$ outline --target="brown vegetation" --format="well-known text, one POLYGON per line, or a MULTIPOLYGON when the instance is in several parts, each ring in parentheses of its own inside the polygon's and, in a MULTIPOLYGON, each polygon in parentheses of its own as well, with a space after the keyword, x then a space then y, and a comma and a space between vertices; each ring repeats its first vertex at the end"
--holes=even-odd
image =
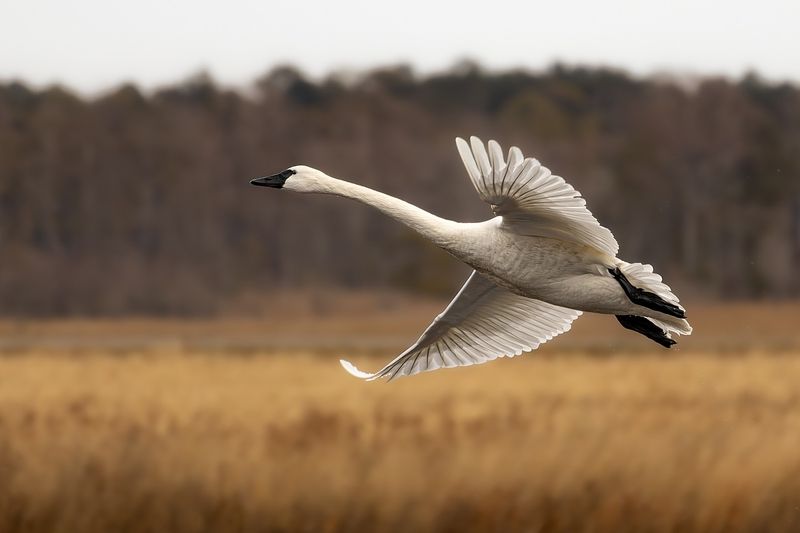
POLYGON ((97 350, 79 354, 31 353, 0 358, 0 530, 5 533, 51 531, 116 532, 283 531, 531 531, 554 532, 696 531, 700 532, 797 531, 800 526, 800 392, 800 360, 797 353, 774 356, 761 352, 722 356, 708 352, 646 353, 594 358, 577 353, 556 355, 539 354, 463 369, 447 370, 390 383, 362 383, 343 373, 334 358, 301 351, 239 355, 158 350, 113 357, 97 350))
MULTIPOLYGON (((169 319, 150 317, 99 320, 66 318, 46 320, 0 320, 0 353, 14 353, 92 349, 100 347, 114 353, 166 347, 192 351, 224 350, 230 352, 251 352, 303 348, 342 354, 363 351, 383 351, 388 358, 411 344, 447 304, 448 300, 433 298, 414 298, 404 294, 342 291, 318 291, 300 293, 293 291, 286 293, 273 293, 271 297, 253 307, 247 317, 231 316, 220 318, 169 319)), ((681 338, 673 351, 684 349, 725 353, 743 353, 754 350, 782 353, 800 349, 800 331, 797 327, 797 319, 800 314, 800 302, 775 302, 768 305, 749 302, 705 303, 684 301, 696 333, 681 338)), ((646 338, 620 327, 614 317, 587 313, 575 321, 571 330, 539 348, 537 352, 590 352, 600 355, 654 348, 646 338)))

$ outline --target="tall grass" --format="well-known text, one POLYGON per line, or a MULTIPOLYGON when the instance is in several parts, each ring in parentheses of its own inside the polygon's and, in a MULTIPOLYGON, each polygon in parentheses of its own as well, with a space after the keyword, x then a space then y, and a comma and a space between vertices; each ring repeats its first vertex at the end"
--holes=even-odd
MULTIPOLYGON (((537 531, 550 532, 703 531, 800 531, 800 356, 754 353, 725 357, 702 352, 591 357, 578 354, 529 356, 463 369, 441 371, 391 383, 362 383, 342 373, 334 358, 300 352, 243 356, 223 354, 190 355, 166 350, 113 357, 100 352, 71 355, 38 353, 0 358, 0 532, 14 532, 389 531, 537 531)), ((380 362, 363 360, 358 364, 369 369, 380 362)))

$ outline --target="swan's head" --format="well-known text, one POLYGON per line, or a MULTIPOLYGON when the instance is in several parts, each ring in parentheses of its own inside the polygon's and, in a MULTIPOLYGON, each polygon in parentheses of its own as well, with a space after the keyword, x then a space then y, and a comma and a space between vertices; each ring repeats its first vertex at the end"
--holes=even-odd
POLYGON ((302 165, 298 165, 289 168, 279 173, 274 175, 256 178, 249 182, 253 185, 282 189, 298 192, 325 192, 325 182, 331 180, 329 176, 313 168, 302 165))

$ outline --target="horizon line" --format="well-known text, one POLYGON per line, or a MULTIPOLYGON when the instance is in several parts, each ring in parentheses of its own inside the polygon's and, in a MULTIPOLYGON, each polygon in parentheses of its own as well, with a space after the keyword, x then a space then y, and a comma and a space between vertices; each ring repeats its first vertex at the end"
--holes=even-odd
POLYGON ((348 86, 358 85, 372 74, 383 71, 407 69, 415 82, 446 75, 453 75, 470 70, 489 76, 497 76, 513 73, 520 73, 532 76, 551 74, 560 68, 575 71, 580 70, 613 72, 634 81, 655 82, 670 84, 685 90, 694 90, 705 81, 722 80, 735 84, 751 77, 771 87, 790 86, 800 89, 800 80, 766 76, 755 68, 747 69, 736 75, 709 71, 704 72, 683 68, 657 68, 645 73, 638 73, 629 68, 611 63, 595 63, 554 59, 545 65, 537 67, 526 65, 495 67, 488 66, 472 58, 463 58, 452 62, 448 67, 426 69, 418 67, 410 61, 397 61, 359 67, 342 66, 329 68, 322 74, 315 74, 300 64, 287 61, 274 63, 259 74, 249 76, 248 81, 225 81, 207 65, 188 70, 186 74, 176 76, 174 81, 144 82, 130 78, 124 78, 90 90, 81 89, 74 84, 63 80, 36 82, 17 75, 0 75, 0 85, 6 86, 19 84, 37 93, 57 89, 89 99, 99 98, 127 87, 132 87, 144 94, 153 94, 190 83, 194 80, 206 79, 215 87, 241 93, 248 93, 262 79, 283 68, 295 70, 303 79, 318 85, 333 80, 348 86))

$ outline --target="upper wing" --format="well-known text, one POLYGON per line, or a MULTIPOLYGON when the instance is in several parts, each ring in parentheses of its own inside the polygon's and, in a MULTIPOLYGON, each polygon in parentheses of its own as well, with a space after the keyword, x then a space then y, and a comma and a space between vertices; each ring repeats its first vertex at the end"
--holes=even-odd
POLYGON ((586 207, 586 202, 575 189, 558 176, 554 175, 534 158, 524 158, 519 148, 513 147, 509 150, 508 161, 504 161, 500 145, 491 139, 488 144, 488 153, 481 140, 473 136, 469 144, 461 138, 456 139, 457 148, 469 174, 471 180, 482 200, 490 204, 494 213, 503 217, 503 225, 516 233, 561 239, 588 245, 615 257, 620 247, 610 231, 601 225, 586 207))
POLYGON ((574 319, 581 315, 581 311, 566 308, 516 295, 490 281, 474 271, 450 304, 433 322, 413 345, 376 373, 363 372, 347 361, 340 361, 345 370, 357 377, 371 380, 387 376, 391 379, 445 367, 463 366, 482 363, 504 356, 512 357, 526 351, 530 351, 557 335, 569 330, 574 319))

